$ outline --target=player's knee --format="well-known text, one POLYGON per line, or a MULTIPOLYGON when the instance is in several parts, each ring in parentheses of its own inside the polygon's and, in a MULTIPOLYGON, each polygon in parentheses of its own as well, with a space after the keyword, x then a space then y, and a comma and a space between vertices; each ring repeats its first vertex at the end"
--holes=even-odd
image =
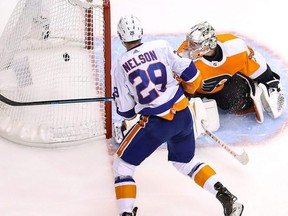
POLYGON ((189 174, 193 168, 199 164, 198 160, 193 157, 188 163, 174 162, 172 162, 173 166, 181 173, 185 175, 189 175, 189 174))
POLYGON ((115 177, 120 176, 133 176, 135 171, 136 166, 130 164, 126 162, 120 158, 119 157, 115 157, 113 163, 113 169, 114 175, 115 177))

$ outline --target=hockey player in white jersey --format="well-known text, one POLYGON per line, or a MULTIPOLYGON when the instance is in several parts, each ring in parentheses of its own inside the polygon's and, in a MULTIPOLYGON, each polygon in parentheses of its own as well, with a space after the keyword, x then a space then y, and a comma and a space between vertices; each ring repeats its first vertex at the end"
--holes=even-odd
POLYGON ((133 119, 137 114, 141 115, 140 120, 128 131, 116 152, 113 164, 113 168, 115 179, 115 193, 120 216, 135 216, 138 208, 134 206, 137 189, 137 185, 133 177, 136 168, 159 147, 162 143, 167 142, 168 156, 168 160, 172 162, 176 169, 184 175, 193 179, 196 184, 215 195, 223 207, 225 216, 238 216, 242 215, 243 209, 243 205, 237 202, 237 198, 226 189, 222 184, 213 168, 207 164, 199 161, 194 157, 195 151, 195 140, 192 114, 193 108, 189 106, 189 100, 184 96, 184 91, 193 94, 200 84, 201 74, 195 66, 192 60, 179 57, 166 41, 160 40, 143 43, 141 42, 143 31, 141 24, 138 18, 132 15, 128 15, 121 18, 118 24, 118 33, 121 40, 127 51, 119 57, 112 69, 112 74, 113 92, 117 109, 117 113, 126 119, 133 119))

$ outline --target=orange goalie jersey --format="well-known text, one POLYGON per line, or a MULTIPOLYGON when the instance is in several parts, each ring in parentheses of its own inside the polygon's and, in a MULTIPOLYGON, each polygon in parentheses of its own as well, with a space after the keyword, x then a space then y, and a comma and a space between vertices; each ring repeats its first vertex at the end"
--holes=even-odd
MULTIPOLYGON (((212 59, 213 58, 205 57, 203 56, 194 60, 195 65, 201 72, 202 78, 202 82, 200 87, 198 88, 197 93, 204 94, 213 94, 220 91, 224 87, 224 83, 236 73, 241 72, 252 79, 256 78, 266 71, 267 67, 266 61, 262 55, 248 46, 246 44, 243 40, 231 34, 217 34, 217 57, 212 59)), ((183 57, 187 57, 188 59, 189 53, 187 40, 185 40, 178 49, 177 52, 183 57)))

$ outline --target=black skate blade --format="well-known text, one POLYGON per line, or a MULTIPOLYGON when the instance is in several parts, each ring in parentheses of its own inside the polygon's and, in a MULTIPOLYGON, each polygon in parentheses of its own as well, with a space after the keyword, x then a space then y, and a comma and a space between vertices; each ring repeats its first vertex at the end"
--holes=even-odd
POLYGON ((244 205, 239 203, 234 203, 233 206, 233 210, 231 214, 228 216, 241 216, 244 209, 244 205))
POLYGON ((132 212, 133 214, 133 216, 136 216, 138 209, 138 207, 134 207, 132 212))

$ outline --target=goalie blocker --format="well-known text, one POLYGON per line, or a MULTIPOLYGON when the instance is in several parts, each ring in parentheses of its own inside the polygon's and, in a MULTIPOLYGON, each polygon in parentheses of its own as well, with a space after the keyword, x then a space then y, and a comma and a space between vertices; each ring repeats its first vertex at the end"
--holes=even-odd
POLYGON ((190 106, 193 111, 194 134, 196 138, 200 137, 206 134, 205 130, 202 125, 208 130, 213 132, 218 130, 220 126, 220 123, 218 110, 216 101, 214 99, 202 100, 201 98, 197 97, 195 98, 191 98, 190 101, 190 106))

